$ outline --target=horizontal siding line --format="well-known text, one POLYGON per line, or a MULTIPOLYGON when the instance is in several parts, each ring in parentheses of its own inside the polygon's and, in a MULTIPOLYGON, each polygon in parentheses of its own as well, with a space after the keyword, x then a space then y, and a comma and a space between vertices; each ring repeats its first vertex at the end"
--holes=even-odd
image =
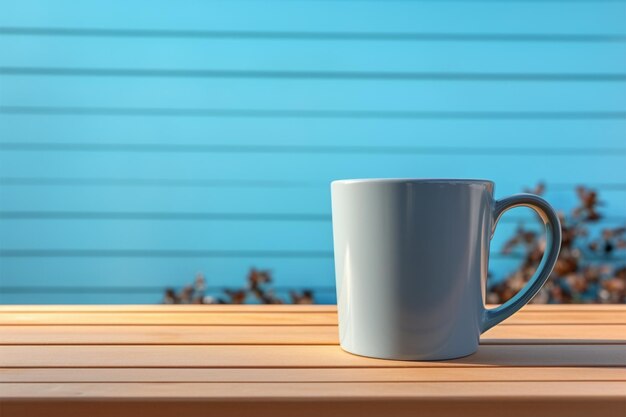
POLYGON ((331 214, 295 213, 217 213, 187 212, 116 212, 42 211, 0 211, 0 219, 27 219, 90 220, 189 220, 249 221, 286 221, 309 222, 327 222, 331 221, 331 214))
MULTIPOLYGON (((305 181, 273 180, 264 180, 252 179, 248 180, 228 179, 169 179, 115 178, 46 178, 0 178, 0 186, 99 186, 150 187, 169 188, 173 187, 224 188, 294 188, 311 187, 317 184, 305 181)), ((626 189, 626 183, 623 188, 626 189)))
POLYGON ((516 81, 547 82, 563 81, 570 82, 621 82, 626 81, 626 74, 620 73, 495 73, 461 72, 397 72, 337 71, 315 71, 253 70, 222 70, 164 69, 101 68, 64 68, 42 67, 0 67, 0 75, 39 76, 120 77, 162 77, 258 79, 292 80, 296 79, 317 80, 356 80, 413 81, 425 80, 440 81, 511 82, 516 81))
MULTIPOLYGON (((0 293, 14 294, 29 293, 39 293, 46 294, 50 293, 63 294, 107 293, 112 294, 126 294, 130 293, 137 294, 159 293, 162 294, 165 289, 171 287, 179 287, 179 285, 165 285, 163 286, 105 286, 90 287, 38 286, 34 287, 22 286, 0 286, 0 293)), ((335 286, 313 286, 305 285, 283 286, 273 286, 269 287, 276 292, 284 292, 299 288, 310 289, 318 293, 330 292, 335 293, 335 286)), ((207 286, 206 291, 208 293, 236 288, 236 284, 232 286, 207 286)))
MULTIPOLYGON (((201 220, 234 221, 285 221, 308 222, 331 222, 331 214, 315 213, 221 213, 199 212, 117 212, 95 211, 0 211, 0 219, 30 220, 32 219, 53 220, 180 220, 186 220, 190 221, 201 220)), ((525 217, 505 216, 499 221, 505 223, 538 222, 540 221, 532 217, 525 217)), ((609 216, 596 220, 593 224, 626 222, 626 216, 609 216)))
POLYGON ((626 35, 620 34, 583 34, 561 33, 546 34, 534 33, 445 33, 417 32, 413 33, 403 32, 348 32, 318 31, 269 31, 201 30, 136 29, 77 28, 61 27, 0 27, 0 35, 45 36, 80 37, 120 37, 143 38, 238 39, 267 40, 361 41, 415 41, 462 42, 563 42, 605 43, 626 42, 626 35))
MULTIPOLYGON (((154 187, 194 187, 243 188, 321 188, 328 189, 330 183, 322 182, 277 180, 205 179, 178 179, 156 178, 145 179, 139 178, 61 178, 39 177, 0 177, 0 186, 91 186, 154 187)), ((579 184, 597 190, 626 192, 626 183, 576 183, 548 183, 550 191, 563 191, 572 192, 579 184)))
POLYGON ((201 257, 212 258, 289 258, 301 259, 324 258, 332 259, 333 255, 332 251, 286 250, 148 250, 99 249, 0 249, 0 258, 38 258, 42 257, 49 258, 63 258, 67 257, 78 258, 103 257, 108 258, 112 257, 131 258, 197 258, 201 257))
MULTIPOLYGON (((270 258, 293 259, 333 259, 333 251, 311 250, 171 250, 129 249, 0 249, 0 258, 131 258, 270 258)), ((584 259, 589 261, 616 262, 626 261, 626 257, 606 256, 591 254, 585 254, 584 259)), ((526 259, 522 253, 496 253, 489 254, 491 259, 526 259)))
POLYGON ((590 156, 594 155, 617 156, 626 155, 626 148, 582 148, 560 147, 452 147, 430 146, 317 146, 269 145, 228 145, 218 144, 214 145, 190 144, 139 144, 117 143, 108 144, 98 143, 93 144, 85 143, 55 143, 35 142, 25 143, 9 142, 0 144, 0 150, 12 151, 95 152, 139 152, 196 153, 200 152, 213 153, 253 153, 276 154, 380 154, 403 155, 411 154, 416 155, 480 155, 491 156, 514 155, 539 155, 562 156, 579 155, 590 156))
POLYGON ((372 110, 299 110, 277 109, 232 109, 210 108, 162 108, 140 107, 82 107, 60 106, 56 107, 38 106, 6 106, 0 106, 0 114, 61 116, 65 115, 110 116, 203 117, 264 118, 303 118, 356 119, 420 119, 453 120, 463 119, 468 120, 582 120, 626 120, 626 111, 422 111, 400 110, 396 111, 372 110))

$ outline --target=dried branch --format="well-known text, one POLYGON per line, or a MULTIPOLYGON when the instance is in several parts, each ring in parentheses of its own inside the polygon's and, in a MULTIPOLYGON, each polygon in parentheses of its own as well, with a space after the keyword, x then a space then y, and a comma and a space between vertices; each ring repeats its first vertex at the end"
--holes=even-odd
MULTIPOLYGON (((273 280, 270 270, 258 270, 255 268, 251 268, 247 277, 247 284, 244 288, 232 289, 228 288, 223 290, 223 294, 216 296, 205 295, 207 286, 205 276, 199 273, 194 280, 194 284, 184 287, 178 294, 174 289, 170 288, 165 290, 163 304, 243 304, 248 300, 249 296, 254 297, 260 304, 284 304, 285 302, 274 293, 270 286, 273 280)), ((314 296, 312 290, 303 290, 302 293, 291 291, 290 298, 293 304, 314 304, 314 296)))
MULTIPOLYGON (((569 217, 561 213, 560 217, 563 237, 559 257, 549 280, 537 296, 533 299, 533 303, 626 303, 626 267, 615 268, 610 257, 615 251, 626 249, 626 227, 606 228, 594 239, 585 243, 586 239, 589 235, 589 226, 603 217, 598 208, 601 204, 596 191, 580 186, 575 189, 580 202, 569 217), (590 256, 604 257, 607 261, 599 263, 591 261, 590 256)), ((545 241, 543 237, 520 226, 513 237, 504 243, 502 253, 509 253, 517 247, 522 247, 524 252, 520 266, 503 280, 490 287, 487 296, 487 302, 497 304, 507 301, 519 291, 533 275, 543 256, 545 241)), ((545 192, 545 184, 540 184, 528 191, 540 194, 545 192)))

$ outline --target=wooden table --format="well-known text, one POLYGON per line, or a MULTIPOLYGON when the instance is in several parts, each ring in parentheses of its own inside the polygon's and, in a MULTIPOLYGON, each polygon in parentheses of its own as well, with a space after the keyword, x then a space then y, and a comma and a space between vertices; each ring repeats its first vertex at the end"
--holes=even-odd
POLYGON ((346 354, 337 346, 336 309, 330 306, 0 306, 0 416, 177 416, 209 415, 263 416, 372 416, 473 415, 506 417, 522 415, 541 416, 626 416, 626 306, 530 306, 484 335, 479 352, 463 359, 435 362, 410 362, 378 360, 346 354))

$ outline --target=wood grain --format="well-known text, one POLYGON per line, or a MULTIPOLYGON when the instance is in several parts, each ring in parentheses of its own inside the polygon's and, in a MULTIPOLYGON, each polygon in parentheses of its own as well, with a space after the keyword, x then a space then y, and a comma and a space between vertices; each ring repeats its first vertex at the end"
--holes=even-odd
POLYGON ((423 382, 463 381, 467 382, 496 381, 626 381, 626 368, 604 367, 593 368, 583 367, 474 367, 390 368, 213 368, 29 368, 0 368, 0 382, 29 382, 33 383, 50 382, 272 382, 423 382))
POLYGON ((443 397, 431 398, 415 397, 395 398, 391 397, 340 399, 319 397, 305 399, 288 397, 272 400, 261 398, 252 399, 210 398, 182 398, 170 397, 148 398, 80 398, 74 391, 70 397, 49 399, 17 398, 1 401, 3 417, 35 417, 44 416, 83 417, 87 415, 96 417, 123 416, 178 417, 206 414, 235 417, 257 417, 265 411, 274 417, 317 417, 321 415, 349 417, 374 416, 417 417, 454 417, 463 416, 502 417, 504 409, 507 417, 552 417, 556 416, 579 417, 597 416, 608 417, 624 417, 625 410, 623 398, 618 396, 579 397, 574 394, 547 398, 522 397, 476 398, 466 397, 447 400, 443 397))
MULTIPOLYGON (((98 345, 117 344, 174 345, 199 344, 233 344, 338 345, 338 331, 336 327, 324 325, 316 326, 186 326, 145 326, 141 325, 133 326, 105 325, 99 326, 77 325, 61 325, 55 326, 31 325, 29 326, 0 326, 0 345, 42 345, 65 344, 73 345, 92 344, 98 345)), ((549 325, 496 326, 481 336, 481 344, 626 344, 626 325, 585 325, 549 325)))
POLYGON ((452 401, 459 398, 486 399, 494 400, 511 397, 532 399, 553 398, 561 399, 568 396, 577 396, 581 398, 602 398, 623 397, 626 387, 626 382, 621 381, 585 382, 570 381, 546 382, 497 382, 472 383, 464 382, 449 382, 433 383, 424 382, 352 383, 347 382, 333 383, 259 383, 251 382, 237 383, 221 382, 217 383, 165 382, 139 383, 65 383, 61 384, 49 383, 0 383, 0 398, 32 398, 35 391, 38 398, 65 398, 78 395, 82 398, 138 398, 145 399, 172 398, 191 399, 210 398, 223 399, 227 398, 238 399, 262 398, 266 400, 279 399, 289 397, 293 399, 308 398, 338 399, 381 398, 395 399, 410 398, 445 398, 452 401))
POLYGON ((347 353, 337 346, 263 346, 238 345, 228 346, 220 345, 152 346, 95 346, 0 346, 0 367, 222 367, 387 367, 472 367, 495 366, 623 366, 626 362, 626 349, 619 345, 492 345, 481 346, 477 353, 467 357, 448 361, 430 362, 420 362, 392 361, 362 357, 347 353))
MULTIPOLYGON (((333 326, 337 324, 337 314, 333 312, 297 313, 291 311, 285 311, 278 314, 270 313, 240 312, 181 312, 174 314, 166 312, 129 312, 122 314, 111 312, 25 312, 4 314, 0 314, 0 325, 155 325, 159 326, 164 325, 326 325, 333 326)), ((552 312, 528 311, 514 315, 500 325, 549 324, 626 324, 626 311, 598 311, 591 314, 587 311, 557 311, 552 312)))

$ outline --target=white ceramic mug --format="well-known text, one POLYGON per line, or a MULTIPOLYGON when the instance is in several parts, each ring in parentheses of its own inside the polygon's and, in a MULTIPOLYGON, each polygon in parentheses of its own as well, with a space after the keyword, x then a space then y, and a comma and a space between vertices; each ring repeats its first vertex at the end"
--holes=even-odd
POLYGON ((510 316, 531 300, 548 278, 557 259, 561 241, 561 230, 558 217, 553 208, 542 198, 529 194, 520 194, 494 201, 494 182, 483 180, 432 179, 362 179, 333 181, 331 185, 333 230, 340 338, 342 348, 351 353, 372 357, 403 360, 435 360, 456 358, 472 354, 477 350, 480 334, 510 316), (535 210, 543 220, 547 233, 546 249, 537 271, 524 288, 510 300, 495 309, 486 309, 484 304, 490 242, 498 219, 507 209, 524 205, 535 210))

